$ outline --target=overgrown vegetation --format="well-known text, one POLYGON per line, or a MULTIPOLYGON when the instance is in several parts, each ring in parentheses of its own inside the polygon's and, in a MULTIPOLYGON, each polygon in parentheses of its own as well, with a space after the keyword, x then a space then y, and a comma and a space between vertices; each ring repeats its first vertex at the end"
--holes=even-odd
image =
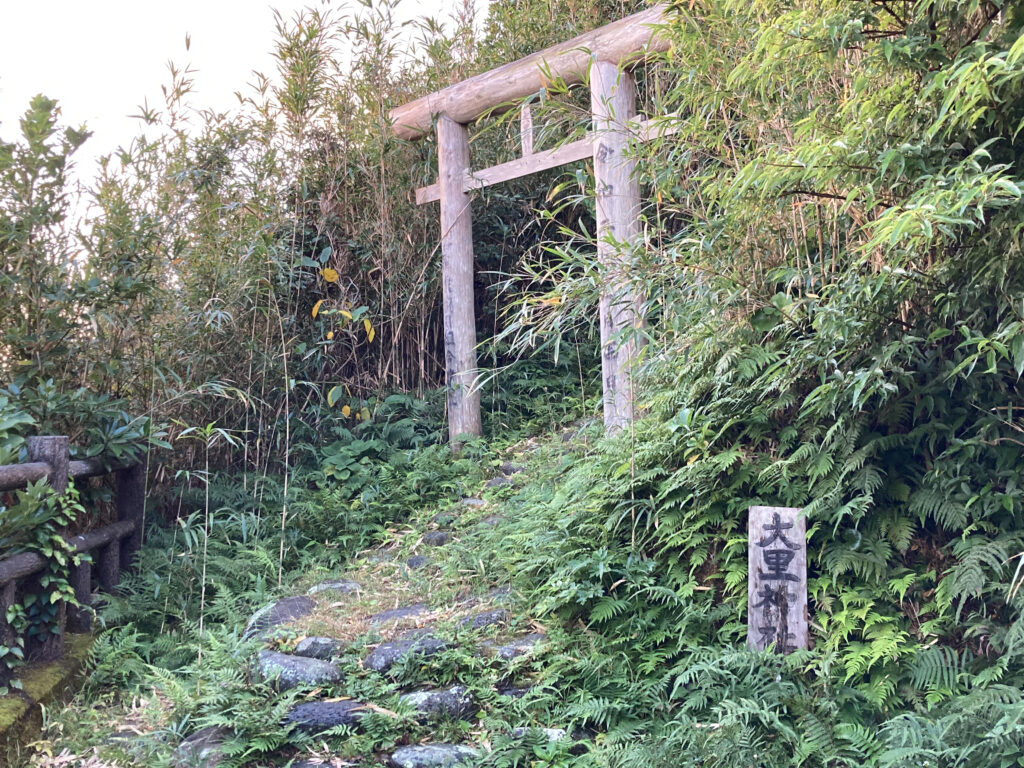
MULTIPOLYGON (((295 755, 280 719, 297 697, 249 682, 242 662, 257 645, 239 634, 251 612, 281 592, 342 571, 368 546, 414 552, 419 531, 475 490, 507 452, 528 465, 525 484, 490 490, 491 508, 453 515, 461 542, 424 581, 434 605, 458 605, 464 590, 511 583, 518 615, 547 632, 543 653, 507 667, 455 649, 400 673, 398 682, 465 683, 484 705, 473 725, 445 723, 442 734, 488 745, 488 766, 1004 766, 1024 764, 1023 492, 1018 479, 1024 423, 1017 412, 1024 362, 1021 175, 1024 171, 1024 19, 1019 4, 973 0, 827 0, 673 3, 664 31, 674 45, 641 76, 642 110, 668 120, 675 132, 638 148, 645 187, 644 234, 627 265, 650 319, 639 381, 644 418, 613 440, 595 435, 594 308, 605 277, 593 256, 592 180, 585 163, 493 190, 474 209, 489 438, 452 457, 443 444, 439 302, 434 214, 412 205, 411 190, 432 180, 433 146, 394 140, 386 113, 391 106, 637 9, 633 3, 497 1, 480 33, 466 4, 448 27, 423 22, 410 58, 386 2, 349 16, 312 13, 279 22, 279 74, 230 115, 189 115, 190 74, 177 71, 165 110, 148 112, 147 136, 104 163, 85 228, 68 228, 65 173, 85 130, 59 132, 55 104, 35 99, 15 144, 0 144, 0 332, 0 464, 14 458, 31 430, 70 433, 82 450, 126 452, 170 438, 174 453, 154 454, 152 528, 123 594, 107 600, 89 688, 50 728, 46 748, 102 749, 106 760, 166 764, 178 739, 204 725, 230 725, 234 765, 284 764, 295 755), (746 509, 754 503, 804 507, 808 519, 812 648, 784 656, 746 650, 746 509), (134 720, 148 736, 112 750, 103 744, 106 718, 134 720), (510 738, 509 726, 564 726, 581 739, 510 738), (506 677, 534 686, 511 705, 492 692, 506 677)), ((331 745, 370 766, 380 750, 427 733, 406 711, 387 711, 331 745)), ((579 133, 586 90, 555 85, 535 111, 539 145, 579 133)), ((356 688, 328 691, 394 705, 398 685, 360 673, 355 649, 341 659, 356 688)), ((474 131, 477 164, 507 159, 509 120, 495 119, 474 131)))
MULTIPOLYGON (((655 181, 647 220, 684 222, 660 247, 637 252, 633 266, 656 320, 648 360, 647 419, 570 470, 554 492, 532 498, 500 560, 526 580, 543 607, 600 633, 600 651, 560 672, 585 690, 573 712, 609 730, 610 760, 621 765, 877 764, 882 765, 1007 765, 1021 754, 1020 603, 1012 565, 1023 545, 1018 475, 1021 423, 1015 412, 1024 357, 1020 328, 1022 45, 1015 8, 983 3, 813 3, 794 8, 724 2, 679 9, 660 107, 679 114, 679 133, 647 159, 655 181), (814 649, 771 664, 739 650, 745 630, 745 508, 760 502, 804 507, 809 521, 814 649), (609 674, 609 658, 628 659, 627 674, 609 674), (651 727, 651 711, 668 713, 661 727, 651 727)), ((592 281, 561 279, 558 295, 583 298, 576 312, 587 312, 592 281)), ((566 277, 587 258, 584 247, 562 249, 566 277)))

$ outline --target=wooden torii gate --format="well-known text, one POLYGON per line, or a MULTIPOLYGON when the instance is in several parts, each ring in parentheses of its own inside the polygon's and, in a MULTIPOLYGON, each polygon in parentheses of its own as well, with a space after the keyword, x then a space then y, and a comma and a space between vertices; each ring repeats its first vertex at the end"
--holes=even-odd
POLYGON ((669 42, 657 34, 656 25, 662 23, 665 6, 661 4, 524 58, 466 80, 392 110, 390 117, 395 134, 410 141, 423 137, 436 125, 438 152, 438 183, 416 190, 417 205, 440 200, 444 332, 450 439, 454 447, 460 435, 481 435, 480 394, 473 384, 478 375, 474 310, 474 266, 470 204, 472 191, 592 156, 595 176, 598 258, 608 279, 603 289, 600 304, 604 424, 608 433, 618 431, 633 420, 632 363, 638 348, 637 332, 641 325, 640 298, 632 293, 624 276, 623 257, 639 236, 640 190, 633 159, 626 151, 630 141, 645 141, 659 134, 658 127, 636 118, 636 89, 631 69, 644 61, 647 53, 666 50, 669 42), (533 128, 528 105, 521 110, 521 158, 492 167, 472 172, 467 124, 541 91, 555 78, 569 85, 590 80, 593 131, 586 137, 548 151, 533 152, 533 128))

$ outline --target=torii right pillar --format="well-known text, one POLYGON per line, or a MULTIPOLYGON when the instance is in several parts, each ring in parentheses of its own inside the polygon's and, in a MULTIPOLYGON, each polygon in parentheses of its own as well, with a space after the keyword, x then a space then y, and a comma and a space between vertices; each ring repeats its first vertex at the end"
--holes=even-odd
POLYGON ((632 74, 620 68, 618 62, 593 60, 590 70, 590 80, 594 138, 593 150, 596 196, 597 251, 603 283, 600 304, 600 322, 604 420, 606 433, 613 434, 630 425, 634 418, 633 367, 639 347, 640 330, 643 322, 640 298, 630 284, 628 272, 632 251, 640 235, 640 189, 636 174, 636 161, 629 155, 630 121, 636 115, 636 89, 632 74))

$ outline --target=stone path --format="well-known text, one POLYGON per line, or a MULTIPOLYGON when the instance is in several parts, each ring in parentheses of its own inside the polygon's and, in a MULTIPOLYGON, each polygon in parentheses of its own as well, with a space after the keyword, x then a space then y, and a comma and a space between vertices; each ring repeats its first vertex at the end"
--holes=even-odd
MULTIPOLYGON (((408 670, 454 648, 492 664, 506 664, 510 675, 485 698, 489 701, 521 698, 530 692, 530 680, 516 678, 514 665, 543 645, 544 634, 515 628, 522 625, 505 604, 511 599, 507 589, 495 589, 480 597, 465 596, 445 612, 444 621, 438 621, 438 611, 422 600, 364 614, 361 602, 369 585, 341 576, 314 585, 303 594, 282 598, 256 612, 246 626, 244 637, 265 641, 252 662, 252 676, 281 690, 309 691, 310 698, 294 705, 284 719, 294 733, 317 737, 342 726, 359 732, 366 716, 375 713, 408 718, 430 729, 435 722, 472 721, 487 705, 463 685, 432 686, 409 682, 408 670), (358 638, 378 636, 379 642, 359 647, 353 637, 333 637, 328 633, 295 637, 295 629, 327 609, 336 621, 344 622, 347 613, 354 626, 367 629, 358 638), (362 701, 338 693, 357 689, 359 675, 379 675, 381 683, 397 690, 397 714, 387 708, 388 701, 362 701), (349 658, 357 650, 360 656, 357 670, 343 671, 342 657, 349 658)), ((407 540, 434 551, 436 555, 416 554, 399 562, 393 551, 377 550, 359 558, 369 568, 391 567, 414 582, 425 582, 459 537, 452 527, 464 511, 473 513, 481 526, 494 525, 493 515, 486 515, 487 501, 468 497, 450 511, 433 516, 426 531, 410 532, 407 540)), ((440 742, 414 743, 397 748, 384 758, 395 768, 431 768, 435 766, 472 765, 486 750, 486 746, 440 742)), ((230 735, 225 730, 199 731, 179 746, 179 764, 212 768, 220 762, 219 744, 230 735)), ((536 732, 553 741, 569 738, 564 727, 515 727, 508 736, 519 739, 536 732)), ((491 489, 515 484, 522 467, 506 462, 500 475, 487 483, 491 489)), ((294 766, 314 765, 314 761, 298 762, 294 766)))

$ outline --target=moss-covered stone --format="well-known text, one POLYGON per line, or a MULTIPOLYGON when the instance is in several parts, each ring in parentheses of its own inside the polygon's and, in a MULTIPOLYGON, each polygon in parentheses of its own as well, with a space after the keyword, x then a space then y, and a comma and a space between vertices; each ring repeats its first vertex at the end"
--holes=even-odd
POLYGON ((0 698, 0 733, 4 733, 25 714, 29 706, 27 702, 12 695, 0 698))
POLYGON ((62 700, 78 686, 94 640, 92 635, 67 635, 65 642, 65 654, 60 660, 31 665, 18 672, 24 690, 0 698, 0 764, 6 765, 13 764, 15 759, 23 750, 23 745, 35 740, 41 731, 42 719, 40 704, 45 705, 62 700))

